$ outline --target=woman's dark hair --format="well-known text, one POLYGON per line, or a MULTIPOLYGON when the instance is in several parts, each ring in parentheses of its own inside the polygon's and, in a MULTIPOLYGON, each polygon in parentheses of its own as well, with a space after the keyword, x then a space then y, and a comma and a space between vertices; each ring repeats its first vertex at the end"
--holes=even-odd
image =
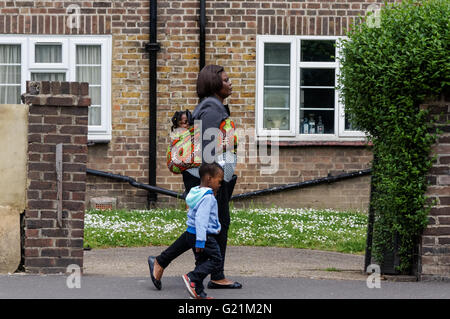
POLYGON ((206 65, 200 72, 198 76, 197 83, 197 94, 200 99, 211 96, 220 91, 223 85, 222 80, 221 73, 224 72, 224 67, 217 65, 206 65))
POLYGON ((202 180, 204 176, 209 175, 213 177, 215 177, 221 169, 222 172, 224 169, 218 163, 214 162, 210 163, 202 163, 200 167, 199 168, 199 175, 202 180))
POLYGON ((185 114, 189 125, 192 125, 192 115, 190 111, 188 110, 184 110, 186 111, 176 111, 172 117, 171 120, 172 124, 171 131, 172 131, 176 128, 178 128, 178 123, 181 119, 182 115, 185 114))

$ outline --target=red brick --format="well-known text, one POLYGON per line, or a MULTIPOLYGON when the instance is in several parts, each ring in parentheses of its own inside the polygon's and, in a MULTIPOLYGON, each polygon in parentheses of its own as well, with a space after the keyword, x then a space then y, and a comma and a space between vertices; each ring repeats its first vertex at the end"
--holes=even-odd
POLYGON ((56 262, 56 259, 54 258, 43 258, 39 257, 35 258, 33 257, 29 257, 31 258, 25 258, 25 267, 37 267, 42 268, 51 267, 55 266, 56 262))
POLYGON ((38 238, 39 239, 31 238, 26 238, 25 241, 25 247, 49 247, 53 246, 53 242, 54 243, 53 239, 47 238, 48 239, 38 238))
POLYGON ((65 257, 69 256, 69 250, 64 248, 42 248, 41 252, 41 256, 44 257, 65 257))

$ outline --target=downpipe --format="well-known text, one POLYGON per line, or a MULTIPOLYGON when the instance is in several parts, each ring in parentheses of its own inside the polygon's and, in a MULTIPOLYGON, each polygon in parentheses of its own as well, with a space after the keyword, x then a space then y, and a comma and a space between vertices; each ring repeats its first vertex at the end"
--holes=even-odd
MULTIPOLYGON (((160 49, 160 46, 157 42, 157 0, 150 0, 150 42, 145 44, 145 49, 149 54, 149 185, 156 188, 156 175, 157 141, 157 122, 156 124, 157 113, 157 53, 160 49)), ((148 208, 151 208, 157 202, 157 192, 150 190, 147 197, 148 203, 148 208)))

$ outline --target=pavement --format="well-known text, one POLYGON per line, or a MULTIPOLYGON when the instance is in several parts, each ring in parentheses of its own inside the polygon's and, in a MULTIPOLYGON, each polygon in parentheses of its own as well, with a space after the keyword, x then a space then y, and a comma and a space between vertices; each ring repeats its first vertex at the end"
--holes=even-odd
MULTIPOLYGON (((209 295, 219 299, 298 299, 450 299, 450 284, 446 282, 396 282, 380 279, 379 286, 370 288, 367 283, 368 276, 362 272, 365 256, 301 249, 265 247, 232 247, 227 247, 227 256, 225 264, 225 272, 228 278, 241 282, 243 289, 205 290, 209 295)), ((192 252, 187 252, 171 263, 165 271, 162 280, 162 290, 157 290, 150 281, 147 260, 148 255, 158 255, 165 247, 153 247, 96 249, 85 251, 84 271, 78 282, 66 274, 60 275, 36 275, 21 273, 0 276, 0 299, 13 299, 17 298, 38 299, 168 299, 182 301, 190 298, 180 276, 192 269, 194 262, 192 252)))
MULTIPOLYGON (((364 266, 364 256, 331 252, 302 249, 270 247, 228 246, 225 261, 225 275, 231 278, 235 276, 246 277, 285 277, 289 278, 302 277, 317 279, 358 280, 366 280, 367 276, 362 273, 364 266)), ((148 276, 149 272, 147 261, 149 255, 158 256, 167 246, 149 246, 151 247, 95 249, 84 253, 84 273, 92 275, 103 275, 127 277, 148 276)), ((188 251, 173 261, 164 272, 164 276, 179 276, 193 269, 194 259, 192 252, 188 251)))

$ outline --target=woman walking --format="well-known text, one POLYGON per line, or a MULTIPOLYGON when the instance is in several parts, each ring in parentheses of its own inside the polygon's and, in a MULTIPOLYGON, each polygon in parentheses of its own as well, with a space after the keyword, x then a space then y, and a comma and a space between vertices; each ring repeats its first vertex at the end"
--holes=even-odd
MULTIPOLYGON (((242 288, 242 284, 226 279, 224 272, 224 265, 230 219, 229 202, 233 192, 237 177, 234 173, 237 160, 236 154, 237 138, 234 131, 234 124, 231 120, 228 105, 224 105, 224 100, 232 94, 231 82, 223 67, 216 65, 207 65, 200 71, 197 81, 197 94, 200 100, 192 115, 193 121, 201 121, 202 127, 202 162, 210 162, 214 161, 220 164, 224 170, 224 180, 217 194, 218 210, 219 221, 222 228, 216 239, 219 245, 222 257, 221 267, 215 272, 211 274, 211 279, 206 286, 210 289, 231 289, 242 288)), ((164 270, 173 260, 186 251, 190 249, 185 243, 176 241, 157 257, 150 256, 148 260, 152 281, 157 289, 161 289, 161 279, 164 270)), ((191 188, 200 184, 198 168, 192 168, 183 172, 183 180, 186 195, 191 188)))

